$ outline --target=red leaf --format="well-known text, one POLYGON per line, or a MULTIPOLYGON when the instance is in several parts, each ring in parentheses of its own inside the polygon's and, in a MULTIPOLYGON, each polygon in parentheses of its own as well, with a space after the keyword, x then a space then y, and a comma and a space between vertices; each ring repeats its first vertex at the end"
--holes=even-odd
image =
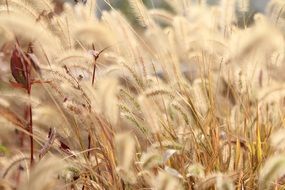
POLYGON ((16 46, 12 53, 11 59, 10 62, 10 66, 12 74, 17 83, 20 84, 26 88, 30 88, 27 86, 32 84, 31 82, 34 80, 31 75, 32 74, 31 70, 33 69, 35 71, 39 74, 41 74, 40 68, 39 65, 39 61, 33 52, 28 53, 24 53, 18 46, 16 46))
POLYGON ((12 54, 10 62, 10 68, 13 76, 17 83, 24 85, 22 86, 27 86, 27 75, 29 71, 28 70, 28 65, 23 56, 21 52, 16 48, 15 48, 12 53, 12 54))

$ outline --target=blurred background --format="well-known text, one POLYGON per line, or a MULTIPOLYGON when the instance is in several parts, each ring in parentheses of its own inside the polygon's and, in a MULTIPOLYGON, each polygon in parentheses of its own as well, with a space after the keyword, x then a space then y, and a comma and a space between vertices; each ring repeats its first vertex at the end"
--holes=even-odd
MULTIPOLYGON (((113 5, 120 8, 124 11, 128 7, 127 4, 127 0, 97 0, 97 2, 101 10, 107 9, 108 7, 105 2, 106 1, 108 1, 112 3, 112 5, 113 5)), ((249 0, 251 5, 250 10, 256 12, 264 12, 266 5, 270 0, 249 0)), ((163 0, 142 0, 149 6, 163 6, 163 0)), ((210 4, 215 4, 219 3, 219 0, 208 0, 206 1, 210 4)), ((67 0, 65 1, 73 2, 76 0, 67 0)))
MULTIPOLYGON (((112 6, 118 10, 119 10, 127 17, 130 22, 131 23, 137 25, 137 21, 133 14, 132 10, 129 6, 128 4, 128 0, 97 0, 97 8, 96 12, 98 17, 100 17, 103 10, 107 10, 110 8, 106 2, 109 2, 112 6)), ((266 5, 271 1, 269 0, 246 0, 249 1, 250 7, 249 5, 249 10, 245 15, 248 22, 249 25, 253 19, 253 15, 257 12, 265 13, 266 9, 266 5)), ((143 0, 144 4, 149 8, 164 8, 168 9, 169 8, 167 4, 164 0, 143 0)), ((89 0, 57 0, 55 1, 59 1, 64 2, 62 1, 73 3, 83 1, 81 2, 85 2, 89 0)), ((220 0, 207 0, 207 3, 211 5, 215 5, 219 4, 220 0)), ((238 16, 238 20, 241 20, 242 18, 238 16)), ((187 0, 189 1, 193 1, 194 2, 198 0, 187 0)), ((236 0, 236 2, 240 1, 241 0, 236 0)))
MULTIPOLYGON (((248 0, 251 2, 251 7, 250 7, 252 11, 263 12, 265 10, 266 4, 271 0, 250 0, 252 1, 248 0)), ((218 0, 209 0, 207 1, 211 4, 215 4, 219 2, 218 0)))
MULTIPOLYGON (((264 12, 266 5, 270 0, 249 0, 251 5, 250 7, 251 11, 258 12, 264 12)), ((145 3, 149 6, 163 6, 163 0, 144 0, 145 3)), ((110 2, 114 3, 117 6, 121 8, 125 8, 123 7, 127 5, 127 0, 111 0, 110 2)), ((103 9, 107 8, 106 4, 104 0, 97 0, 99 6, 103 9)), ((210 4, 215 4, 219 3, 219 0, 208 0, 206 1, 210 4)))

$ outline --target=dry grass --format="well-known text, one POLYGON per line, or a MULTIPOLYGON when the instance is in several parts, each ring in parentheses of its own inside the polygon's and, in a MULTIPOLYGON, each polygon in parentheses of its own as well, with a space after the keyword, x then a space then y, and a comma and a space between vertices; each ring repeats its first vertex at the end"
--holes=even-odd
POLYGON ((96 1, 92 0, 74 5, 48 0, 0 0, 0 115, 1 128, 0 137, 0 189, 35 189, 39 190, 60 189, 153 189, 165 190, 192 189, 285 189, 285 157, 284 153, 285 141, 284 125, 285 103, 284 53, 285 43, 285 3, 281 0, 270 0, 266 14, 255 14, 252 21, 248 21, 248 0, 221 0, 219 5, 210 7, 203 1, 167 0, 171 10, 147 9, 140 0, 129 0, 132 9, 141 26, 133 28, 124 16, 110 5, 111 11, 102 12, 102 18, 98 20, 95 14, 96 1), (15 67, 16 62, 21 68, 15 67))

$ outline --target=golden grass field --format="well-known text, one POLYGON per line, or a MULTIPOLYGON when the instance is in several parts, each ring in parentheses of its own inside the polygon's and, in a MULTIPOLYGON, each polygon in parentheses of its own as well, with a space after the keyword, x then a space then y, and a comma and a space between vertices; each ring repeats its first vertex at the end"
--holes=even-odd
POLYGON ((141 0, 128 0, 133 18, 127 17, 106 0, 109 10, 101 12, 102 18, 96 17, 96 0, 79 1, 71 4, 50 0, 0 0, 0 190, 93 190, 146 190, 215 189, 220 190, 285 189, 285 11, 285 0, 271 0, 264 14, 249 12, 249 0, 220 0, 219 4, 212 6, 207 5, 205 0, 165 0, 169 8, 147 8, 141 0), (130 22, 134 17, 138 23, 130 22))

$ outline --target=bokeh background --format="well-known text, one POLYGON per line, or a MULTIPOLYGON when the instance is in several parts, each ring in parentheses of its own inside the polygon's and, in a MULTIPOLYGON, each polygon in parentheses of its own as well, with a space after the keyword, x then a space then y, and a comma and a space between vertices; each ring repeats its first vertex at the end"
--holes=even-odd
MULTIPOLYGON (((107 9, 108 7, 105 2, 108 1, 112 3, 114 5, 121 8, 122 9, 126 9, 127 7, 127 0, 97 0, 97 2, 101 10, 107 9)), ((251 5, 250 7, 252 11, 264 12, 266 5, 270 0, 249 0, 251 5)), ((145 3, 150 6, 163 6, 163 0, 144 0, 145 3)), ((219 2, 219 0, 208 0, 206 1, 210 4, 215 4, 219 2)), ((66 0, 64 1, 70 2, 74 2, 74 0, 66 0)))
MULTIPOLYGON (((266 5, 270 0, 251 0, 250 3, 251 4, 250 9, 253 11, 264 12, 266 5)), ((163 6, 163 0, 144 0, 145 3, 150 6, 163 6)), ((115 4, 115 5, 119 7, 124 8, 124 6, 126 6, 127 1, 125 0, 111 0, 109 1, 115 4)), ((104 0, 97 0, 98 4, 99 4, 100 8, 105 9, 107 8, 106 4, 104 0)), ((218 0, 208 0, 207 2, 210 4, 216 4, 220 1, 218 0)))

